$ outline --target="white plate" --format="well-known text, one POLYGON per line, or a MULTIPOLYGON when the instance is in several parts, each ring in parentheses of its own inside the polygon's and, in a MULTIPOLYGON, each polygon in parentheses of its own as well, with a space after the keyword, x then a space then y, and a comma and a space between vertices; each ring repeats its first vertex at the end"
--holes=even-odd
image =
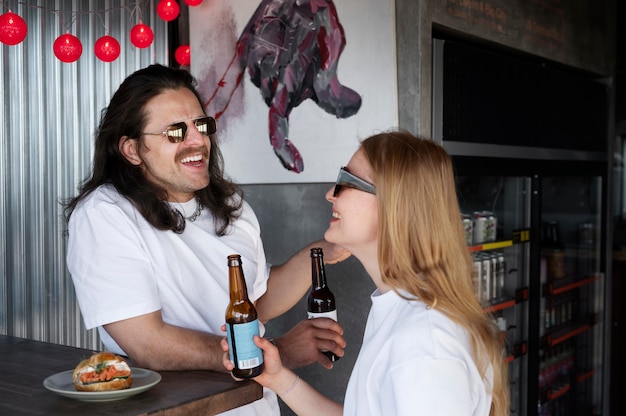
POLYGON ((62 396, 84 401, 95 402, 100 402, 118 400, 133 396, 146 391, 160 382, 161 378, 160 374, 150 370, 132 367, 131 369, 133 380, 132 387, 128 389, 98 392, 91 392, 77 391, 74 387, 72 379, 73 370, 69 370, 61 372, 46 378, 43 382, 44 387, 62 396))

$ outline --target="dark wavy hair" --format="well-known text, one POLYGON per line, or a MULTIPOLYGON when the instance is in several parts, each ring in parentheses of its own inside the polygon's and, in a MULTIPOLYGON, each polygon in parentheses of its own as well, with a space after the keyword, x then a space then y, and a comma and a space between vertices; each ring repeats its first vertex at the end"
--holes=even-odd
MULTIPOLYGON (((65 203, 64 212, 67 222, 79 202, 101 185, 112 184, 118 192, 132 202, 148 222, 158 229, 183 233, 185 226, 184 216, 178 211, 169 207, 166 190, 147 179, 141 167, 129 163, 119 149, 119 139, 124 136, 141 139, 147 122, 145 108, 146 104, 154 97, 168 90, 185 88, 193 92, 201 106, 203 101, 196 89, 196 82, 192 75, 187 71, 154 64, 133 73, 125 79, 113 96, 108 106, 102 112, 96 138, 92 172, 82 183, 79 189, 79 194, 65 203)), ((215 220, 215 230, 218 235, 224 235, 232 222, 240 216, 243 197, 242 189, 224 176, 223 158, 216 141, 216 135, 210 135, 211 146, 209 160, 209 169, 210 181, 207 187, 195 192, 201 204, 213 213, 215 220)))

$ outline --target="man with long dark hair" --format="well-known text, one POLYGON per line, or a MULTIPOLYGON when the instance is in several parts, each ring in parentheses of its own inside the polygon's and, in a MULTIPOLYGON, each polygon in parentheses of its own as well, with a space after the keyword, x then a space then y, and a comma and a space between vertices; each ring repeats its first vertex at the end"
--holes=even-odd
MULTIPOLYGON (((258 221, 252 209, 244 200, 240 188, 224 176, 222 157, 216 141, 216 120, 205 114, 192 76, 188 72, 159 65, 152 65, 130 75, 121 85, 102 114, 97 136, 91 175, 81 184, 79 194, 68 202, 65 208, 69 236, 67 261, 87 329, 97 327, 105 347, 112 352, 130 357, 136 366, 160 370, 201 369, 223 370, 219 341, 223 335, 220 329, 229 298, 226 256, 236 253, 241 255, 250 298, 256 304, 260 320, 264 322, 289 310, 306 292, 310 283, 309 245, 281 265, 271 266, 266 262, 258 221)), ((298 367, 317 362, 330 369, 332 364, 321 351, 331 351, 341 356, 345 345, 341 327, 330 319, 303 320, 277 342, 287 366, 298 367)), ((273 393, 266 391, 270 398, 256 402, 239 411, 247 414, 278 414, 278 405, 273 393)), ((342 249, 323 240, 313 244, 324 247, 328 263, 341 260, 347 253, 342 249)))

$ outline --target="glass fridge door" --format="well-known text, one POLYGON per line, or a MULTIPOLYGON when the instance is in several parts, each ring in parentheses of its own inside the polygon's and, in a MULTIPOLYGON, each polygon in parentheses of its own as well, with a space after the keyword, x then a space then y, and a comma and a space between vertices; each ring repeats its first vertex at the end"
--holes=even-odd
POLYGON ((538 415, 555 415, 600 414, 602 410, 602 364, 604 335, 603 324, 604 279, 601 266, 602 204, 602 178, 598 176, 582 177, 541 177, 541 239, 539 353, 539 391, 538 415))
POLYGON ((474 259, 476 292, 484 307, 485 313, 489 313, 501 329, 502 339, 507 348, 511 389, 511 415, 527 415, 528 356, 527 352, 529 304, 528 299, 529 265, 530 187, 530 178, 524 177, 488 176, 457 176, 457 183, 460 204, 466 229, 467 243, 474 259))

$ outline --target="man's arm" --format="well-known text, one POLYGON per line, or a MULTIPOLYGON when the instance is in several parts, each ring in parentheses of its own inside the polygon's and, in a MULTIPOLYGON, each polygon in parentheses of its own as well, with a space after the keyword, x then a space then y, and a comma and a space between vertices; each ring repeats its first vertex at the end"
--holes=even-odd
POLYGON ((223 353, 219 342, 224 335, 215 335, 195 330, 169 325, 163 322, 160 311, 147 314, 108 324, 103 327, 127 354, 135 366, 163 371, 172 370, 205 369, 219 371, 225 371, 222 361, 223 353))
MULTIPOLYGON (((164 371, 171 370, 204 369, 224 371, 220 341, 224 335, 216 335, 163 323, 160 311, 147 314, 104 325, 105 329, 125 352, 136 366, 164 371)), ((311 283, 310 247, 323 247, 328 256, 326 263, 341 261, 351 254, 339 247, 320 240, 306 247, 289 259, 287 263, 272 268, 267 291, 256 304, 260 320, 266 321, 287 311, 305 294, 311 283)), ((278 339, 286 364, 293 368, 303 367, 316 361, 330 369, 333 364, 319 350, 329 350, 341 356, 345 345, 340 325, 328 319, 329 322, 301 322, 286 334, 278 339)))
POLYGON ((280 351, 283 364, 285 367, 293 369, 300 368, 317 362, 324 367, 328 369, 333 368, 333 362, 321 351, 330 351, 341 358, 344 354, 344 350, 346 346, 346 342, 343 336, 343 329, 340 324, 329 318, 316 318, 302 320, 286 333, 274 340, 274 343, 280 351))
POLYGON ((295 254, 286 262, 281 265, 272 266, 267 285, 267 292, 257 300, 256 307, 259 318, 263 323, 283 314, 296 304, 307 292, 311 284, 311 270, 310 249, 314 247, 321 247, 324 252, 325 264, 333 264, 344 260, 352 254, 338 245, 329 243, 324 240, 319 240, 307 246, 295 254))

